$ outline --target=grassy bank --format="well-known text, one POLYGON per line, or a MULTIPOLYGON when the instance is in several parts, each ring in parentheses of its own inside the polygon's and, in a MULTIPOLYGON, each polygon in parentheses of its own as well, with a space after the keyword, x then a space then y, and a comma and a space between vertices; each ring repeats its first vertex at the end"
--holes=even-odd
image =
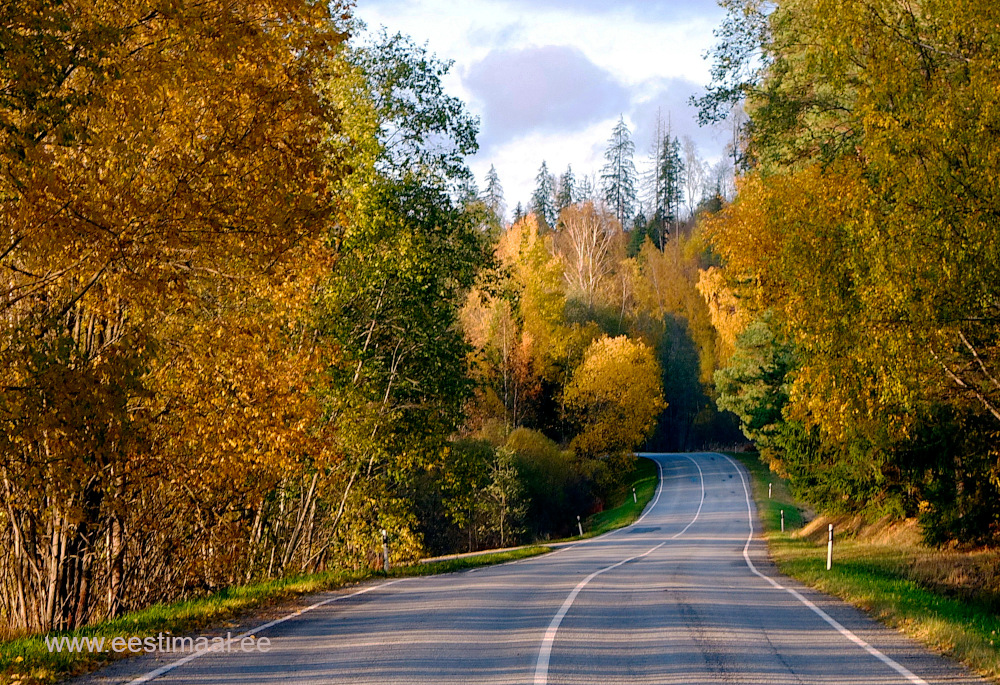
POLYGON ((997 569, 1000 565, 1000 553, 982 550, 969 552, 933 549, 922 545, 916 522, 867 522, 860 519, 819 517, 806 524, 784 481, 777 476, 753 454, 729 454, 742 462, 751 473, 755 500, 772 557, 781 572, 860 607, 884 623, 900 629, 936 651, 959 660, 995 682, 1000 682, 1000 618, 997 614, 997 569), (827 523, 835 523, 834 569, 825 571, 827 523), (785 509, 786 533, 779 532, 780 510, 785 509), (768 483, 772 483, 772 498, 768 498, 768 483))
MULTIPOLYGON (((308 593, 341 588, 363 581, 388 577, 407 577, 446 573, 522 559, 547 552, 549 548, 536 546, 478 556, 402 566, 390 570, 388 574, 377 571, 334 571, 231 588, 205 597, 168 605, 158 605, 76 631, 53 633, 49 636, 105 637, 132 636, 144 637, 160 633, 181 635, 225 626, 240 617, 308 593)), ((114 659, 116 655, 60 652, 49 653, 42 635, 0 642, 0 683, 36 684, 52 683, 71 676, 91 671, 114 659)))
POLYGON ((639 457, 633 471, 625 481, 626 485, 622 490, 616 493, 610 503, 613 507, 592 515, 584 522, 585 536, 596 536, 630 524, 637 520, 643 510, 654 495, 658 482, 658 472, 655 462, 647 458, 639 457), (636 497, 634 502, 632 491, 634 486, 636 497))

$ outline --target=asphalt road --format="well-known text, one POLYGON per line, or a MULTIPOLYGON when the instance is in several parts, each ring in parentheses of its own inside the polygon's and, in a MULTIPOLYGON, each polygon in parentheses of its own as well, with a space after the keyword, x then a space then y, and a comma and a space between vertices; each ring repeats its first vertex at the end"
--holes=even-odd
POLYGON ((441 684, 498 683, 660 683, 815 683, 871 685, 885 683, 983 683, 957 665, 933 655, 897 633, 880 626, 856 610, 780 576, 767 561, 762 542, 750 537, 753 515, 745 472, 734 462, 719 454, 653 455, 663 469, 660 490, 640 521, 630 527, 529 560, 448 575, 407 579, 321 595, 322 606, 255 633, 272 639, 270 653, 210 653, 173 667, 178 657, 137 658, 91 677, 92 682, 141 682, 198 684, 303 683, 441 684))

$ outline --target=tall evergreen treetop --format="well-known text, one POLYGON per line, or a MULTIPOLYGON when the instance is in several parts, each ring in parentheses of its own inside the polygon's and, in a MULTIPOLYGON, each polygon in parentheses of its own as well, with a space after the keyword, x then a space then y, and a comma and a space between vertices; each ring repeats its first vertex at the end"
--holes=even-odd
POLYGON ((637 174, 633 159, 634 155, 634 146, 629 129, 622 116, 614 128, 605 153, 606 162, 601 171, 601 181, 604 198, 622 226, 627 226, 635 210, 636 198, 637 174))
POLYGON ((546 162, 543 161, 536 177, 536 187, 531 199, 531 211, 535 213, 538 218, 544 220, 548 227, 554 227, 558 216, 556 205, 555 178, 548 170, 546 162))
POLYGON ((566 171, 560 178, 558 184, 558 189, 556 195, 556 205, 559 212, 577 201, 576 194, 576 181, 571 166, 568 165, 566 171))
POLYGON ((506 217, 506 207, 503 190, 499 177, 494 165, 491 164, 490 170, 486 173, 486 187, 481 199, 497 224, 502 227, 506 217))

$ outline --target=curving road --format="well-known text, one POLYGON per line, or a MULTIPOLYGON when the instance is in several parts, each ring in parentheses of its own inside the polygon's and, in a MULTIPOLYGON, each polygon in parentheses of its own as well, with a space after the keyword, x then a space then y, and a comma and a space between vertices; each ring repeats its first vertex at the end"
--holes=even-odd
POLYGON ((138 658, 118 664, 90 678, 88 682, 216 684, 283 683, 459 684, 477 683, 558 684, 815 683, 871 685, 886 683, 984 683, 955 664, 933 655, 897 633, 875 623, 856 610, 778 575, 767 561, 762 542, 752 538, 753 513, 745 470, 721 454, 648 455, 661 466, 661 483, 653 502, 634 526, 529 560, 448 575, 400 580, 319 596, 317 608, 253 633, 270 637, 273 649, 267 654, 206 654, 177 665, 177 657, 138 658))

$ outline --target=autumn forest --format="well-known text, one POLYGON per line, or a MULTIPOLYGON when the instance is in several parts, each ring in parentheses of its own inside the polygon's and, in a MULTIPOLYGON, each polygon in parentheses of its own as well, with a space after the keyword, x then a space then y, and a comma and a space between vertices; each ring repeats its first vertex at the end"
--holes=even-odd
POLYGON ((931 544, 1000 544, 1000 358, 997 158, 1000 118, 1000 12, 989 3, 892 0, 725 0, 711 86, 697 103, 704 122, 736 121, 739 136, 728 157, 710 165, 660 121, 648 156, 636 152, 624 117, 608 135, 605 167, 591 178, 551 174, 543 163, 530 203, 508 207, 495 169, 479 189, 466 161, 477 149, 478 120, 442 84, 450 66, 402 34, 355 42, 351 3, 278 0, 136 3, 31 1, 0 7, 0 551, 0 636, 75 628, 136 609, 262 579, 378 565, 386 530, 394 563, 571 535, 578 516, 599 512, 621 491, 638 450, 679 451, 754 445, 804 500, 823 510, 918 518, 931 544))

